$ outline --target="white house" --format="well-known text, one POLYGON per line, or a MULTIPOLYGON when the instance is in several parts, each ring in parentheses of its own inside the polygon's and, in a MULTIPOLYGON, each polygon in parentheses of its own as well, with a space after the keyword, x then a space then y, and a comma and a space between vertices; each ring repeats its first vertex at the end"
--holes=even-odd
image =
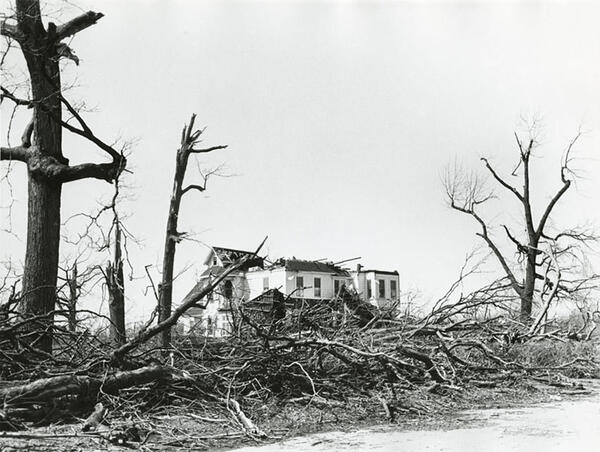
POLYGON ((275 288, 290 298, 320 300, 334 298, 343 286, 349 288, 353 286, 353 279, 348 271, 329 262, 301 260, 294 258, 290 259, 280 259, 270 266, 263 269, 255 268, 246 273, 251 300, 267 290, 275 288))
POLYGON ((369 269, 364 270, 359 263, 356 270, 352 272, 354 286, 362 299, 380 308, 384 308, 389 306, 394 303, 398 303, 400 298, 400 290, 399 292, 400 282, 398 271, 389 271, 369 269))
POLYGON ((270 290, 276 289, 290 301, 309 300, 313 302, 332 299, 341 293, 342 288, 358 293, 361 298, 378 307, 385 307, 399 298, 399 276, 397 271, 363 270, 360 265, 352 272, 331 262, 290 259, 280 259, 269 265, 261 258, 254 256, 252 252, 222 247, 213 247, 204 262, 207 267, 196 286, 189 292, 184 301, 195 296, 212 280, 220 275, 229 265, 244 256, 251 256, 244 267, 229 275, 212 294, 200 300, 197 305, 186 313, 183 321, 186 331, 197 329, 204 335, 220 337, 230 334, 236 310, 235 304, 253 300, 270 290))

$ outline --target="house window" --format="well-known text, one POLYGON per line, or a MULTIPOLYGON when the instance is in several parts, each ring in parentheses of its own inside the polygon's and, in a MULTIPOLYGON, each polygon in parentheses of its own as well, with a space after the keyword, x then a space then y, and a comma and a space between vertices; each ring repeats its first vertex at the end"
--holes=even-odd
POLYGON ((213 266, 216 266, 217 264, 217 257, 213 257, 213 266))
POLYGON ((385 298, 385 280, 381 279, 379 280, 378 281, 378 294, 379 298, 385 298))
POLYGON ((391 280, 390 283, 390 298, 393 299, 397 299, 397 281, 395 280, 391 280))
POLYGON ((269 277, 263 277, 263 292, 268 291, 269 289, 269 277))
POLYGON ((370 280, 368 280, 366 281, 367 285, 366 289, 367 291, 367 299, 371 299, 372 297, 372 281, 370 280))
POLYGON ((314 295, 316 298, 320 298, 321 296, 321 279, 316 277, 315 276, 313 285, 314 289, 314 295))
POLYGON ((232 299, 233 293, 233 286, 232 281, 228 280, 224 282, 223 289, 223 296, 228 300, 232 299))
POLYGON ((304 278, 301 276, 297 276, 296 279, 296 292, 297 296, 302 297, 304 296, 304 290, 303 292, 304 286, 304 278))

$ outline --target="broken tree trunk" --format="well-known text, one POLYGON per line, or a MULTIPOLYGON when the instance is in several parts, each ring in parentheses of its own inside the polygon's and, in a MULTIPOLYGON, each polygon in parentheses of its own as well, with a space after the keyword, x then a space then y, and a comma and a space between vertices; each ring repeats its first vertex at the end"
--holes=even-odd
POLYGON ((110 338, 112 343, 117 346, 124 344, 126 342, 125 319, 124 283, 123 268, 123 262, 121 252, 121 232, 119 222, 115 221, 115 237, 114 260, 108 263, 106 273, 106 280, 109 297, 109 315, 111 323, 110 328, 110 338))
POLYGON ((101 387, 104 392, 111 392, 121 389, 153 382, 190 379, 187 375, 181 371, 168 366, 150 366, 128 371, 121 371, 103 378, 76 375, 60 376, 41 379, 28 383, 0 388, 0 400, 4 401, 5 405, 16 406, 49 401, 68 395, 94 395, 101 387))
MULTIPOLYGON (((167 222, 161 282, 159 286, 159 306, 158 319, 159 323, 163 322, 171 316, 174 268, 176 245, 182 240, 183 234, 178 231, 178 219, 181 201, 184 194, 190 190, 205 191, 205 185, 190 185, 183 187, 189 156, 193 153, 208 153, 214 150, 227 148, 224 146, 216 146, 205 149, 194 149, 203 130, 197 130, 192 133, 196 115, 192 114, 189 124, 182 130, 181 145, 177 152, 173 186, 167 222)), ((171 327, 161 330, 161 346, 169 347, 171 340, 171 327)))

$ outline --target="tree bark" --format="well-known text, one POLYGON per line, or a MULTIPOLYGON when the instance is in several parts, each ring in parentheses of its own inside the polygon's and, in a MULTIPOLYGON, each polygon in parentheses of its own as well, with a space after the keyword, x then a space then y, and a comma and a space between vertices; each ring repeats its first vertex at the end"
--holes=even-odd
POLYGON ((77 303, 79 294, 78 293, 78 273, 77 264, 75 261, 70 278, 67 273, 67 281, 69 292, 69 296, 67 308, 68 310, 68 330, 71 332, 75 332, 77 327, 77 303))
POLYGON ((8 405, 16 406, 42 402, 51 401, 62 396, 83 394, 88 395, 93 395, 102 387, 103 391, 110 392, 125 388, 157 381, 166 381, 174 379, 186 379, 187 377, 183 372, 167 366, 150 366, 128 371, 121 371, 104 378, 74 375, 60 376, 41 379, 25 384, 4 387, 0 388, 0 399, 7 401, 8 405))
POLYGON ((110 261, 107 267, 106 275, 109 298, 109 316, 111 321, 110 330, 110 340, 116 347, 126 343, 125 318, 124 282, 123 265, 121 250, 121 231, 118 222, 115 223, 115 237, 114 260, 112 264, 110 261))
MULTIPOLYGON (((196 115, 193 114, 188 125, 183 128, 180 147, 177 152, 174 178, 167 222, 161 282, 159 286, 159 311, 158 320, 160 324, 171 317, 172 307, 172 298, 175 256, 177 243, 181 241, 183 234, 178 231, 178 218, 182 197, 191 190, 204 191, 206 184, 206 176, 204 186, 195 184, 183 187, 189 157, 191 153, 207 153, 228 147, 223 145, 215 146, 204 149, 193 148, 203 131, 199 130, 193 131, 196 115)), ((169 348, 171 341, 171 327, 161 330, 161 345, 169 348)))
MULTIPOLYGON (((51 313, 55 309, 59 253, 61 214, 61 183, 49 179, 29 169, 28 194, 28 215, 26 253, 23 278, 23 295, 21 311, 25 317, 51 313)), ((30 0, 18 0, 17 5, 17 14, 19 27, 27 40, 21 45, 30 76, 32 95, 34 99, 44 99, 44 108, 34 108, 34 141, 29 153, 52 157, 60 162, 65 160, 62 154, 62 135, 60 123, 53 119, 51 115, 61 119, 61 106, 56 87, 60 87, 60 74, 58 60, 50 57, 46 48, 48 38, 41 21, 39 2, 30 0)), ((35 343, 36 347, 47 352, 52 351, 52 333, 53 315, 49 314, 45 322, 46 328, 35 343)), ((32 329, 40 327, 32 325, 32 329)))
POLYGON ((19 309, 24 318, 42 316, 44 320, 43 324, 27 322, 27 332, 37 331, 32 336, 32 345, 46 352, 52 352, 52 328, 57 297, 56 292, 58 269, 61 219, 61 192, 63 183, 89 177, 113 180, 125 164, 125 158, 95 136, 81 117, 62 96, 59 60, 63 56, 79 62, 68 47, 59 41, 95 24, 103 15, 99 13, 87 12, 58 27, 50 21, 45 29, 42 19, 39 0, 16 0, 16 25, 6 22, 14 19, 9 17, 0 21, 0 34, 16 40, 19 44, 27 66, 31 90, 31 100, 19 100, 3 88, 3 95, 19 105, 26 105, 33 109, 33 120, 23 136, 21 146, 14 148, 2 148, 0 155, 1 160, 17 160, 28 164, 28 214, 26 251, 22 284, 22 299, 19 309), (70 167, 62 153, 62 131, 63 127, 93 142, 112 157, 112 163, 95 164, 87 163, 70 167), (81 130, 62 120, 62 106, 63 102, 81 126, 81 130))
MULTIPOLYGON (((165 240, 162 273, 162 281, 159 288, 159 312, 158 319, 159 323, 164 321, 171 315, 172 307, 172 287, 174 271, 174 265, 176 245, 179 240, 179 234, 177 230, 178 224, 178 218, 182 195, 182 188, 188 161, 189 155, 184 142, 180 147, 177 152, 173 189, 170 201, 165 240)), ((164 347, 169 347, 171 340, 171 328, 167 328, 161 332, 161 345, 164 347)))

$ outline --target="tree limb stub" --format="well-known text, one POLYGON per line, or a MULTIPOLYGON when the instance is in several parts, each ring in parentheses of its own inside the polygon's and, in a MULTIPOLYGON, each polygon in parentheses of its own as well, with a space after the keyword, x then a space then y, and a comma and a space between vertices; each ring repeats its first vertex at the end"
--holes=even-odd
POLYGON ((57 26, 56 31, 56 36, 59 41, 65 38, 73 35, 97 23, 104 15, 103 13, 89 11, 80 15, 61 25, 57 26))
POLYGON ((9 160, 16 161, 27 162, 29 158, 29 154, 28 149, 22 146, 15 147, 0 147, 0 160, 7 161, 11 161, 9 160))

